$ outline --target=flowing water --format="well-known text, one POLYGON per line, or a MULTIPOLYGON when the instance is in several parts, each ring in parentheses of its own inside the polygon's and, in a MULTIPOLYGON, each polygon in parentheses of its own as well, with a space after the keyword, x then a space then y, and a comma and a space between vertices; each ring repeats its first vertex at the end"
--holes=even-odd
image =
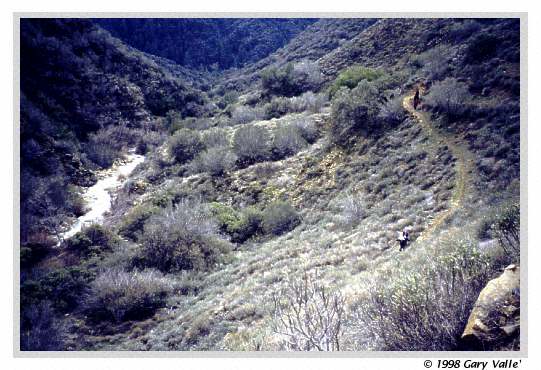
POLYGON ((125 182, 136 166, 144 161, 145 157, 141 155, 136 154, 131 150, 122 162, 114 164, 111 168, 101 171, 97 174, 98 180, 96 184, 86 189, 83 195, 87 211, 84 215, 80 216, 74 224, 65 232, 61 234, 61 241, 69 238, 81 230, 83 226, 94 223, 98 223, 102 221, 105 213, 111 209, 111 193, 121 187, 125 182))

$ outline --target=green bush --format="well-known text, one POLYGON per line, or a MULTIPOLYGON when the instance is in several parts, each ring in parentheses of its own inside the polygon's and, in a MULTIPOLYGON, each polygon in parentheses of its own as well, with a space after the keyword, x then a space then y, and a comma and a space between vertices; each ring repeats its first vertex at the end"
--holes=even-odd
POLYGON ((355 65, 348 68, 339 74, 329 89, 329 93, 330 97, 334 97, 334 96, 342 87, 346 87, 350 89, 354 88, 358 85, 360 81, 373 81, 380 78, 386 74, 382 70, 365 67, 359 65, 355 65))
POLYGON ((51 301, 53 307, 60 312, 68 312, 77 307, 80 302, 81 296, 86 290, 90 282, 95 276, 93 271, 83 264, 78 266, 69 267, 54 270, 43 276, 26 280, 21 285, 21 307, 28 307, 46 299, 51 301))
POLYGON ((302 93, 309 90, 317 90, 320 86, 322 82, 322 76, 317 62, 303 61, 296 64, 289 63, 283 67, 279 68, 273 67, 264 70, 261 74, 262 87, 265 94, 269 96, 275 95, 291 97, 302 93))
POLYGON ((42 260, 48 254, 50 249, 53 246, 38 242, 32 242, 20 246, 20 264, 22 268, 28 268, 34 265, 38 262, 42 260))
POLYGON ((283 201, 276 201, 276 202, 269 204, 265 209, 263 213, 262 226, 264 231, 269 234, 280 235, 294 229, 296 227, 301 223, 301 217, 297 212, 290 204, 283 201))
POLYGON ((270 136, 268 131, 266 128, 252 125, 253 126, 240 127, 235 133, 233 139, 233 148, 241 164, 246 165, 252 164, 256 162, 263 161, 269 158, 270 154, 270 136))
POLYGON ((89 298, 86 304, 86 310, 91 317, 100 320, 112 320, 116 322, 131 320, 143 319, 154 313, 156 309, 164 306, 167 294, 172 291, 173 287, 172 283, 164 277, 159 271, 151 270, 126 272, 116 269, 108 269, 99 274, 91 284, 89 298))
POLYGON ((359 134, 366 136, 380 129, 383 125, 383 120, 378 116, 380 111, 379 104, 379 96, 378 91, 374 85, 363 79, 355 88, 351 90, 343 88, 337 92, 332 102, 331 123, 330 131, 331 135, 331 139, 335 144, 342 145, 346 145, 352 137, 359 134))
POLYGON ((145 224, 143 233, 140 238, 141 248, 138 254, 138 264, 145 267, 156 268, 164 272, 187 270, 205 270, 214 266, 229 249, 229 245, 219 234, 218 226, 211 213, 208 206, 198 201, 182 200, 174 208, 170 207, 151 217, 145 224))
POLYGON ((242 243, 260 231, 262 222, 262 212, 253 207, 248 207, 241 210, 240 212, 225 204, 215 202, 210 204, 210 208, 217 221, 220 228, 223 232, 228 234, 233 242, 238 243, 242 243))
POLYGON ((92 254, 99 254, 104 250, 110 250, 118 242, 118 238, 109 230, 98 224, 91 224, 91 225, 83 227, 82 230, 69 239, 65 241, 66 248, 85 256, 92 254))
POLYGON ((196 155, 204 149, 204 146, 202 142, 201 135, 196 131, 188 129, 180 129, 173 134, 169 141, 169 150, 171 155, 177 162, 182 163, 192 160, 196 155))
POLYGON ((142 204, 132 208, 128 214, 124 217, 120 225, 119 230, 119 234, 131 240, 137 240, 140 236, 143 230, 145 222, 153 215, 159 211, 159 207, 142 204))
POLYGON ((293 74, 293 64, 289 63, 283 68, 268 68, 261 73, 261 79, 264 92, 268 95, 273 95, 292 96, 297 94, 297 87, 295 86, 293 74))

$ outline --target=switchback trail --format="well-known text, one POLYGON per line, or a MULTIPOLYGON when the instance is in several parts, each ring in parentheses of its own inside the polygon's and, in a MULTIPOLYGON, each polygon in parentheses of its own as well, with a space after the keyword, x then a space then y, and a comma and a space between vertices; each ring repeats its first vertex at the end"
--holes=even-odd
POLYGON ((445 134, 433 126, 429 118, 429 113, 416 110, 413 106, 414 93, 403 98, 403 106, 415 119, 427 133, 431 143, 438 145, 441 143, 449 148, 452 154, 456 159, 456 177, 455 184, 449 207, 448 209, 438 214, 435 218, 431 220, 428 226, 415 241, 421 241, 430 237, 442 223, 463 207, 465 196, 471 183, 470 178, 470 174, 473 168, 473 156, 469 150, 465 148, 460 139, 449 134, 445 134))

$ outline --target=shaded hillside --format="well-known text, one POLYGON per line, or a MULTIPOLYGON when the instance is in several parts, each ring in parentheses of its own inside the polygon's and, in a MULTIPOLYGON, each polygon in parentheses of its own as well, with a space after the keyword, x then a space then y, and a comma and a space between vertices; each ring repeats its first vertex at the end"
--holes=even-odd
POLYGON ((64 214, 77 214, 83 210, 75 188, 69 188, 69 184, 87 186, 95 180, 89 169, 95 166, 107 166, 120 155, 122 147, 135 144, 142 132, 154 129, 154 115, 162 115, 173 108, 183 115, 198 115, 204 100, 200 93, 167 74, 152 61, 139 52, 126 46, 86 20, 66 19, 22 19, 21 24, 21 163, 22 239, 26 240, 30 233, 43 228, 50 231, 51 222, 57 228, 60 221, 57 216, 64 214))
POLYGON ((247 66, 239 71, 233 71, 224 75, 224 79, 225 83, 232 87, 237 85, 244 86, 257 80, 262 69, 272 66, 283 67, 287 62, 292 62, 305 60, 316 60, 331 52, 347 41, 355 37, 372 24, 376 22, 376 19, 353 18, 349 19, 321 19, 308 27, 297 35, 288 43, 282 48, 265 58, 247 66))
POLYGON ((272 18, 240 19, 231 18, 227 19, 199 19, 195 18, 163 19, 151 19, 132 18, 128 19, 98 19, 94 21, 127 43, 143 51, 174 61, 182 66, 198 69, 226 69, 240 66, 258 61, 288 43, 290 39, 316 20, 312 19, 276 19, 272 18))
MULTIPOLYGON (((339 71, 354 63, 375 67, 382 66, 391 66, 399 62, 405 62, 413 55, 418 54, 439 45, 465 45, 469 39, 482 35, 495 39, 491 47, 499 53, 498 57, 504 56, 514 63, 518 62, 518 50, 514 48, 517 44, 519 36, 519 24, 517 20, 509 19, 427 19, 383 19, 338 48, 321 58, 320 65, 324 74, 330 77, 336 76, 339 71), (502 46, 495 49, 495 45, 502 46)), ((485 57, 496 57, 496 55, 488 55, 485 57)), ((482 53, 484 49, 480 48, 478 52, 482 53)))

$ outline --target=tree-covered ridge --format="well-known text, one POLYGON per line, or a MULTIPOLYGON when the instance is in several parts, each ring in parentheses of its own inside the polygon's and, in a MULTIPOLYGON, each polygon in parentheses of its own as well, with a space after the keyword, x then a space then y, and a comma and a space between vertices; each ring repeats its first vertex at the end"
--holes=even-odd
POLYGON ((286 44, 297 34, 316 21, 315 19, 283 19, 267 18, 245 19, 198 19, 194 18, 174 19, 147 19, 143 18, 109 19, 96 19, 95 22, 128 44, 143 51, 170 59, 183 66, 200 69, 214 68, 225 69, 233 67, 238 67, 260 60, 286 44))

